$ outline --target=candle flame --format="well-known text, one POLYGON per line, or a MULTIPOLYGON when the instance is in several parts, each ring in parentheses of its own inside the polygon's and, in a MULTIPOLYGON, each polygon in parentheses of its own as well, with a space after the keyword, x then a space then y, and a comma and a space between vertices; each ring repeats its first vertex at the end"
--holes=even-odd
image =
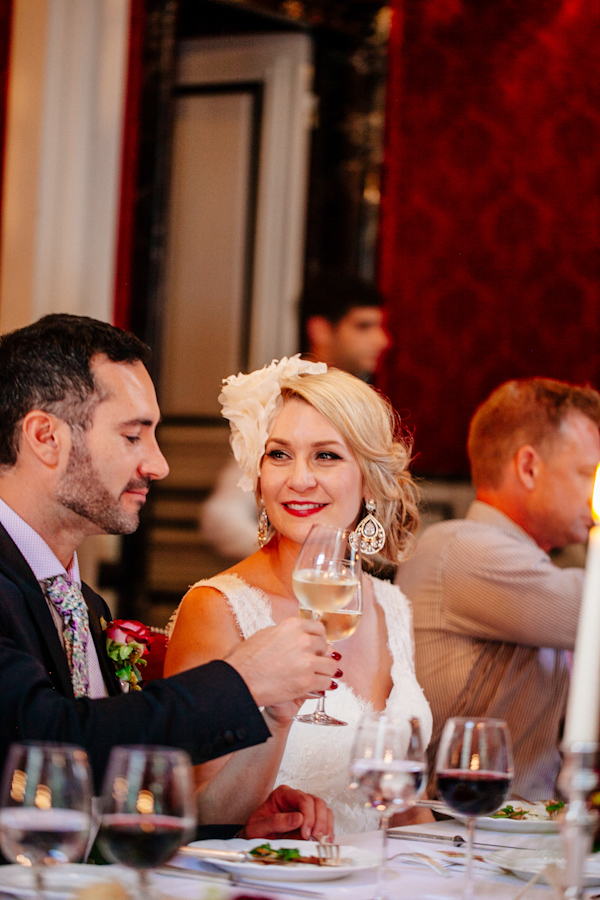
POLYGON ((600 463, 596 470, 592 499, 592 515, 596 524, 600 524, 600 463))

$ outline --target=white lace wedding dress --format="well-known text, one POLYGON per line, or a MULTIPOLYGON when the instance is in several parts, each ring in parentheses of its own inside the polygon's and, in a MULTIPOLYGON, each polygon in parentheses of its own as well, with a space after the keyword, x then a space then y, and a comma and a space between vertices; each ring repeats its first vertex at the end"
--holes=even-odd
MULTIPOLYGON (((348 787, 350 755, 353 740, 358 721, 365 712, 372 710, 371 704, 360 697, 341 680, 337 690, 327 694, 326 708, 330 714, 348 723, 347 727, 332 728, 293 722, 275 785, 285 784, 322 797, 334 811, 336 835, 375 830, 379 822, 379 813, 364 806, 362 798, 348 787)), ((393 685, 385 710, 389 715, 420 718, 424 746, 431 737, 432 719, 429 706, 415 677, 412 638, 412 621, 410 605, 397 586, 367 575, 371 579, 377 603, 383 608, 388 635, 388 645, 393 660, 391 673, 393 685)), ((241 636, 246 639, 257 631, 274 624, 269 599, 263 592, 249 585, 236 575, 221 575, 195 583, 194 587, 209 587, 220 591, 227 599, 237 621, 241 636)), ((317 701, 305 701, 302 712, 312 711, 317 701)), ((169 628, 175 625, 176 613, 169 628)))

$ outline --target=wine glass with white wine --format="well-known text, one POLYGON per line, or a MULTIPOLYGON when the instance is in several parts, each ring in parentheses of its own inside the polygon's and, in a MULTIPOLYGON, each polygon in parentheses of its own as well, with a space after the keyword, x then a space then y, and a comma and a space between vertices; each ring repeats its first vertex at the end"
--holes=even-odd
POLYGON ((381 856, 377 877, 377 884, 373 900, 388 900, 385 885, 387 857, 387 831, 391 817, 396 813, 402 812, 414 805, 424 788, 426 771, 424 750, 421 737, 420 723, 417 718, 396 718, 374 712, 365 714, 359 725, 352 748, 350 770, 350 787, 363 795, 367 805, 381 813, 380 829, 382 833, 381 856))
MULTIPOLYGON (((293 588, 300 605, 299 617, 318 619, 324 624, 329 650, 333 641, 344 640, 352 635, 358 626, 362 615, 362 570, 360 549, 351 540, 352 531, 319 524, 312 527, 302 546, 293 571, 293 588)), ((327 726, 342 726, 348 724, 325 713, 325 693, 321 692, 317 708, 313 713, 295 716, 296 721, 327 726)))
POLYGON ((44 896, 44 867, 76 861, 84 855, 91 824, 91 776, 87 755, 82 748, 70 745, 38 742, 11 745, 6 761, 0 797, 0 846, 5 857, 31 868, 36 895, 41 900, 44 896))

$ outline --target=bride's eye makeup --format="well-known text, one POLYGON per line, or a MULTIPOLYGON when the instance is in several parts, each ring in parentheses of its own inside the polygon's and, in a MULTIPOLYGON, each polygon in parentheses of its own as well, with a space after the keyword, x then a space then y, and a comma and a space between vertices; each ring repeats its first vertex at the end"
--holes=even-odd
POLYGON ((288 455, 285 450, 277 448, 266 451, 266 456, 272 459, 279 460, 284 459, 288 457, 288 455))

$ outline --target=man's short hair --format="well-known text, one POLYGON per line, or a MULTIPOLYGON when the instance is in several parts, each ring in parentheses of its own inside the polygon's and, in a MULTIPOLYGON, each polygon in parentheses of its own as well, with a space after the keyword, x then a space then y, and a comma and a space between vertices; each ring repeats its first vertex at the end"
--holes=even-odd
POLYGON ((470 423, 467 446, 474 487, 499 488, 505 466, 521 446, 529 444, 538 449, 555 437, 565 416, 572 411, 582 412, 600 428, 600 394, 590 386, 579 386, 552 379, 536 377, 527 379, 511 380, 498 387, 477 409, 470 423))
POLYGON ((147 365, 150 355, 150 349, 132 334, 92 318, 65 314, 50 314, 30 325, 6 334, 0 337, 0 466, 9 467, 16 464, 19 450, 20 425, 26 414, 35 409, 40 409, 53 414, 70 425, 84 430, 90 426, 96 406, 102 399, 91 370, 91 363, 96 355, 104 355, 111 361, 128 363, 141 362, 147 365))
POLYGON ((356 307, 383 307, 383 298, 375 285, 357 276, 340 271, 329 269, 307 279, 301 299, 300 308, 303 339, 306 346, 306 322, 314 316, 322 316, 334 326, 356 307))

